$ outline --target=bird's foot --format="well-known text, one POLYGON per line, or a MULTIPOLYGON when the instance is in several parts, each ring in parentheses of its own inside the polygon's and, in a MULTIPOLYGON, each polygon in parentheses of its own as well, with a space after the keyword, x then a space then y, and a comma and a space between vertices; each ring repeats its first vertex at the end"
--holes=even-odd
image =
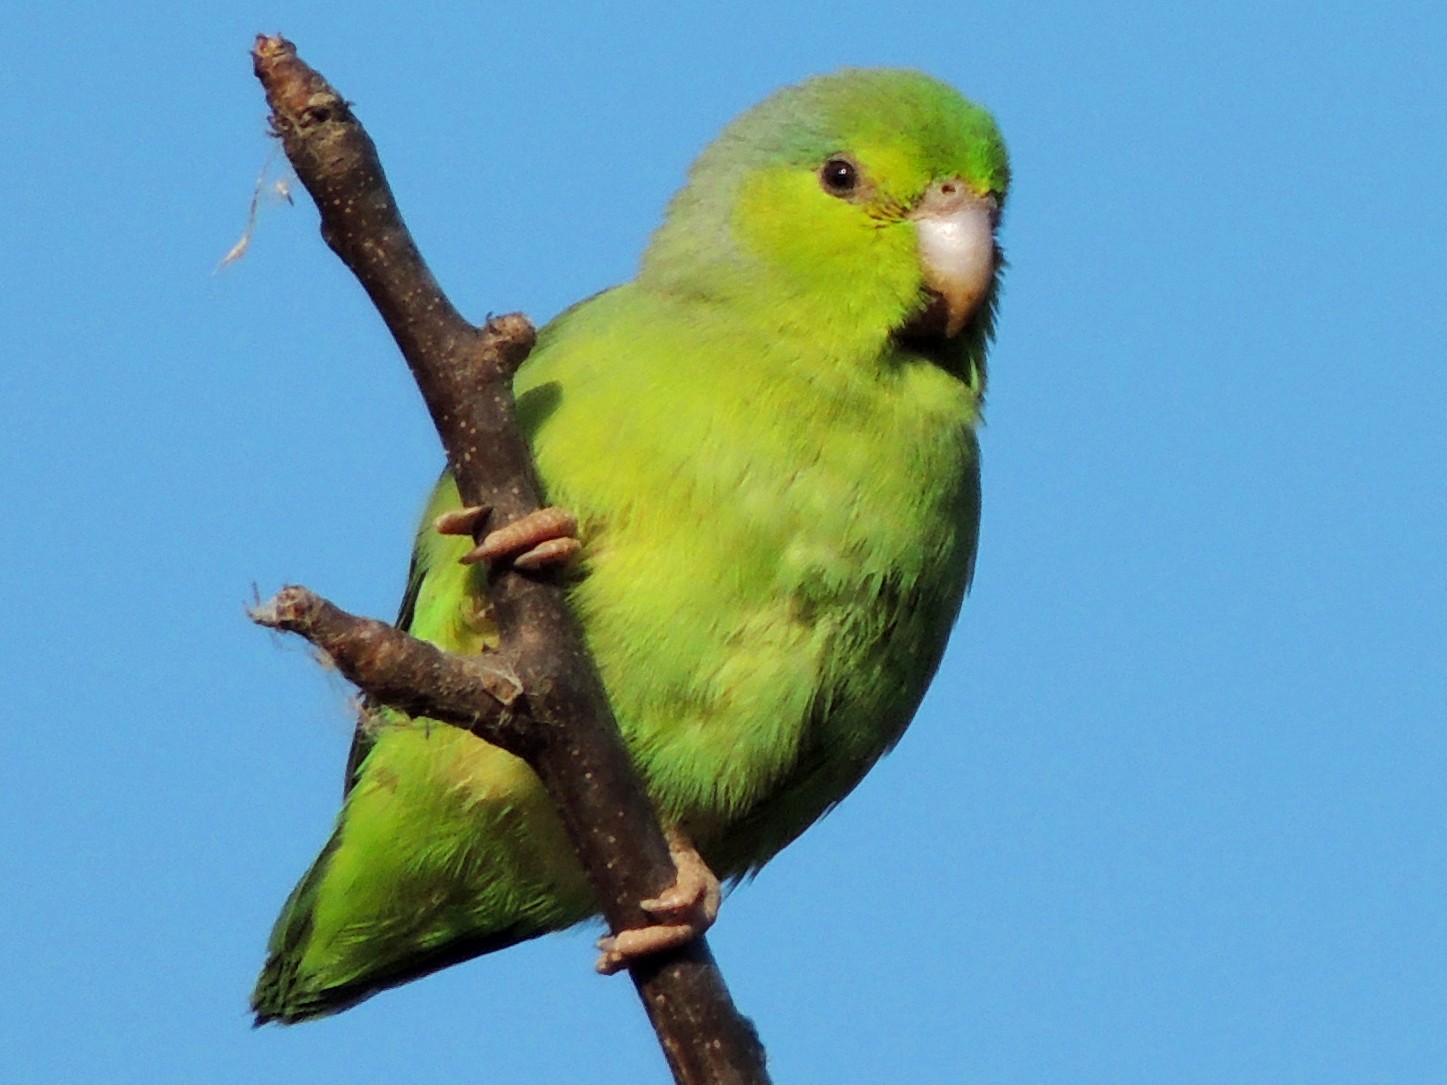
POLYGON ((602 952, 596 964, 597 971, 608 976, 627 968, 639 958, 684 945, 703 935, 714 924, 721 902, 720 882, 681 830, 674 828, 668 832, 669 848, 677 874, 675 882, 656 897, 639 902, 642 909, 659 921, 647 927, 625 930, 599 940, 597 946, 602 952))
MULTIPOLYGON (((489 532, 460 561, 465 564, 492 563, 507 560, 517 569, 532 570, 565 564, 573 558, 581 548, 576 517, 569 511, 556 507, 547 507, 535 511, 505 526, 489 532)), ((433 525, 440 534, 477 536, 481 524, 492 510, 487 506, 475 506, 450 511, 437 517, 433 525)))

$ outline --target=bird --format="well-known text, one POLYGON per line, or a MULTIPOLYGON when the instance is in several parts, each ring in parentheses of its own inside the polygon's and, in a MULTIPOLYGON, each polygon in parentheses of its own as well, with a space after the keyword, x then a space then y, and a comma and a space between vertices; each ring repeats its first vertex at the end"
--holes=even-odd
MULTIPOLYGON (((444 473, 424 510, 397 625, 456 653, 485 652, 493 637, 485 597, 489 563, 508 560, 562 579, 624 736, 680 864, 678 894, 646 903, 664 929, 702 930, 716 913, 718 886, 746 879, 847 795, 906 729, 936 671, 974 572, 981 502, 978 434, 1004 260, 997 236, 1011 178, 1007 152, 995 119, 948 84, 914 69, 846 68, 782 88, 734 120, 700 153, 646 248, 635 278, 576 304, 546 325, 514 381, 518 413, 550 505, 570 515, 501 528, 480 563, 454 481, 444 473)), ((358 726, 336 828, 281 910, 251 1002, 257 1024, 324 1017, 438 969, 594 918, 599 908, 542 785, 524 762, 462 730, 374 706, 358 726)), ((656 946, 605 941, 600 971, 613 971, 656 946)))

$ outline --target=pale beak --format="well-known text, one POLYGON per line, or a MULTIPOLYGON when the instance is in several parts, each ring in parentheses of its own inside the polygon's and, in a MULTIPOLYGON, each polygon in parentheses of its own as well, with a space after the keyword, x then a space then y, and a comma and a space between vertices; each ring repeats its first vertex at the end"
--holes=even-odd
POLYGON ((992 195, 978 196, 958 178, 933 183, 909 216, 916 224, 919 257, 926 285, 943 300, 946 310, 945 333, 949 338, 957 334, 974 313, 988 292, 997 268, 997 253, 994 234, 999 212, 997 199, 992 195))

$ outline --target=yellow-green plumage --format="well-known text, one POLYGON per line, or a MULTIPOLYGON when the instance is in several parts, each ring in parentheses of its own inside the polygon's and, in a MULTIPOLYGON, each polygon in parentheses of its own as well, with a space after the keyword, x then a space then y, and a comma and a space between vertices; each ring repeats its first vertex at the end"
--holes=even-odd
MULTIPOLYGON (((651 245, 637 279, 578 305, 546 327, 516 383, 521 415, 551 501, 577 512, 584 547, 569 589, 626 738, 663 818, 684 828, 720 877, 739 876, 761 865, 849 791, 906 727, 938 662, 972 570, 980 503, 975 439, 995 285, 955 337, 916 327, 928 303, 911 212, 927 189, 948 177, 998 202, 1008 182, 1004 150, 990 117, 946 86, 912 71, 848 70, 780 92, 733 123, 700 158, 651 245), (857 165, 868 186, 844 198, 822 187, 820 165, 841 154, 857 165)), ((361 754, 334 836, 282 911, 253 1000, 258 1020, 294 1021, 342 1009, 378 990, 467 957, 584 920, 596 910, 569 844, 534 776, 521 762, 464 732, 390 713, 359 742, 361 754)), ((423 518, 403 622, 414 634, 459 651, 480 651, 488 631, 478 600, 479 570, 456 563, 471 541, 435 534, 430 520, 458 499, 445 478, 423 518)))

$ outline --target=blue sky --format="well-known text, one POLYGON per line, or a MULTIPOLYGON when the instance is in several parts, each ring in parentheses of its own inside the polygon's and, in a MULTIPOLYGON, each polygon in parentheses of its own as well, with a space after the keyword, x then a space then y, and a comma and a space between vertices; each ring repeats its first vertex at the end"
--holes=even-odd
POLYGON ((920 66, 994 109, 1011 146, 1017 182, 1003 234, 1010 260, 984 443, 986 504, 978 578, 939 678, 907 739, 846 803, 728 901, 712 941, 742 1009, 757 1022, 781 1082, 1431 1082, 1447 1076, 1447 583, 1446 262, 1447 23, 1438 5, 974 5, 920 4, 562 5, 541 16, 487 6, 149 5, 106 14, 64 3, 9 13, 0 98, 4 358, 0 363, 0 654, 7 662, 0 824, 0 1077, 9 1082, 635 1082, 667 1079, 628 982, 593 976, 589 932, 558 936, 442 973, 317 1025, 251 1032, 244 1005, 272 918, 334 818, 349 730, 348 691, 296 645, 251 628, 242 611, 252 593, 299 581, 362 613, 394 612, 415 514, 440 458, 414 389, 364 296, 320 243, 308 200, 266 205, 247 259, 217 275, 270 149, 246 50, 255 31, 284 31, 357 104, 434 271, 470 316, 520 308, 538 319, 627 276, 689 160, 729 118, 780 85, 846 63, 920 66))

